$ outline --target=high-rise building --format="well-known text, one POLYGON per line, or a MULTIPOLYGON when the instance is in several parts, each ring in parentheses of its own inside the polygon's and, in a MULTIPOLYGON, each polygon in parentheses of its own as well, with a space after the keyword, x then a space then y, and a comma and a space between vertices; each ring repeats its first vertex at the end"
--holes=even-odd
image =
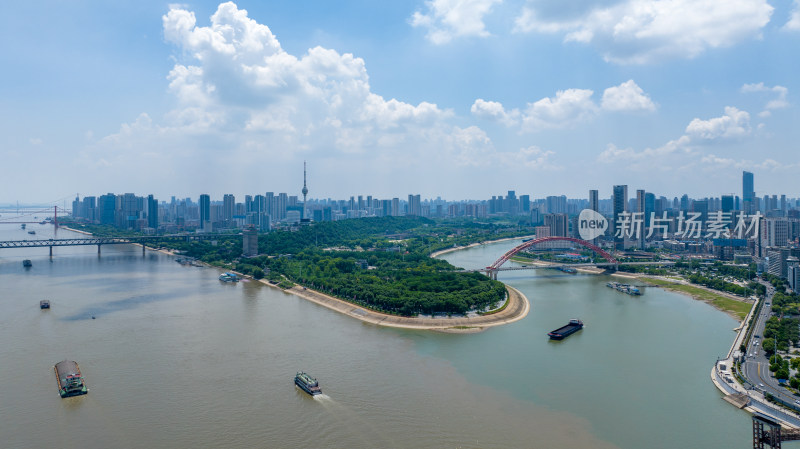
POLYGON ((116 205, 116 195, 112 193, 108 193, 99 197, 98 206, 98 218, 101 224, 108 225, 115 225, 116 205))
MULTIPOLYGON (((646 196, 646 191, 637 188, 636 195, 636 207, 635 212, 639 213, 641 218, 645 218, 644 217, 646 210, 646 206, 645 202, 646 196)), ((638 232, 633 236, 637 241, 637 247, 640 249, 644 249, 645 245, 645 233, 643 229, 639 226, 638 232)))
POLYGON ((147 219, 149 228, 158 229, 159 225, 158 202, 151 193, 147 198, 147 219))
MULTIPOLYGON (((628 195, 627 193, 628 185, 615 185, 613 188, 613 195, 612 199, 613 205, 613 218, 612 222, 613 226, 611 230, 613 236, 615 235, 618 228, 618 223, 620 223, 620 214, 627 211, 628 195)), ((615 247, 620 250, 624 249, 624 240, 622 236, 618 237, 615 237, 615 247)))
POLYGON ((721 198, 721 211, 724 213, 731 213, 734 209, 734 194, 724 195, 721 198))
POLYGON ((565 237, 568 236, 568 218, 567 214, 546 214, 544 217, 544 225, 549 228, 549 236, 561 236, 565 237))
POLYGON ((743 171, 743 178, 742 184, 743 188, 742 201, 742 208, 744 212, 750 214, 755 212, 755 203, 754 180, 753 173, 747 171, 743 171))
POLYGON ((520 198, 520 202, 521 212, 524 214, 528 214, 530 211, 530 196, 528 195, 521 195, 520 198))
POLYGON ((234 195, 230 194, 225 194, 223 197, 223 202, 222 219, 226 221, 232 221, 235 213, 235 199, 234 195))
POLYGON ((243 256, 248 257, 256 256, 258 253, 258 233, 257 229, 253 226, 248 226, 242 231, 243 239, 243 256))
POLYGON ((599 212, 599 201, 598 190, 590 190, 589 193, 589 209, 590 209, 596 212, 599 212))
POLYGON ((420 195, 416 195, 408 194, 408 215, 421 216, 421 210, 420 195))
POLYGON ((210 200, 210 196, 207 194, 201 194, 199 198, 199 206, 200 212, 199 216, 200 224, 200 228, 203 230, 210 231, 210 213, 211 209, 210 200))

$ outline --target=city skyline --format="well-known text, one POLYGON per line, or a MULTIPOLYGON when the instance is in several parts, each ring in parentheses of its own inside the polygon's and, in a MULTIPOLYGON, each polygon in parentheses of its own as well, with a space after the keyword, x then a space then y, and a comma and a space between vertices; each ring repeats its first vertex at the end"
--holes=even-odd
POLYGON ((132 5, 12 4, 2 19, 2 38, 19 44, 1 49, 4 143, 0 155, 15 167, 0 180, 0 202, 47 202, 71 193, 148 192, 156 197, 236 194, 269 190, 299 194, 298 176, 305 159, 316 196, 337 198, 361 192, 389 198, 411 192, 430 197, 481 199, 509 189, 543 196, 560 194, 583 198, 591 188, 608 198, 610 186, 623 184, 672 197, 686 193, 694 197, 741 192, 741 170, 756 175, 756 195, 783 193, 795 197, 797 108, 793 101, 800 50, 800 7, 796 2, 772 5, 763 0, 739 0, 735 7, 714 7, 715 2, 674 2, 679 14, 653 1, 586 2, 567 10, 524 1, 479 0, 457 4, 436 0, 371 5, 352 2, 314 8, 283 2, 199 2, 179 6, 147 1, 132 5))

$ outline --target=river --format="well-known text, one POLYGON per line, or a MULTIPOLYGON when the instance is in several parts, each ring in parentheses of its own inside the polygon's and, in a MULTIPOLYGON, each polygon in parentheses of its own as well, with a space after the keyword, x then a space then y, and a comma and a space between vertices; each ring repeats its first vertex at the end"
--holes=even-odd
MULTIPOLYGON (((375 327, 256 282, 220 283, 217 270, 179 265, 169 256, 126 245, 109 245, 98 258, 96 246, 56 248, 51 262, 47 249, 0 249, 0 281, 3 309, 0 319, 0 378, 6 384, 0 405, 0 439, 3 448, 285 448, 623 448, 750 447, 749 416, 724 402, 708 377, 715 358, 725 354, 733 339, 735 320, 707 305, 674 293, 649 288, 642 297, 631 297, 604 287, 607 277, 550 272, 501 274, 500 279, 520 289, 531 300, 531 313, 521 321, 474 334, 454 334, 375 327), (52 365, 66 358, 79 362, 90 391, 86 396, 62 399, 58 395, 52 365), (562 342, 549 342, 545 334, 575 316, 584 320, 586 328, 562 342), (312 398, 293 386, 292 378, 301 369, 319 378, 324 395, 312 398), (50 299, 53 309, 43 312, 38 306, 39 299, 50 299), (33 268, 23 269, 21 260, 33 261, 33 268)), ((501 242, 441 256, 459 266, 481 268, 519 242, 501 242)), ((0 240, 32 238, 16 225, 0 225, 0 240)), ((51 225, 30 224, 40 238, 78 236, 62 229, 55 236, 51 225)))

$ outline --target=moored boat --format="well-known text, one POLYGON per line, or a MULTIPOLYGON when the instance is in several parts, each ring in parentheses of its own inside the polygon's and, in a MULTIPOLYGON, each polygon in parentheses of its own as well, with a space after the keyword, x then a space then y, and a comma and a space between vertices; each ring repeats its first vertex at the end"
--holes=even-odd
POLYGON ((238 282, 239 280, 238 276, 235 273, 227 272, 225 273, 224 273, 219 276, 219 280, 225 282, 238 282))
POLYGON ((551 332, 547 333, 550 339, 557 340, 561 340, 576 332, 584 327, 584 325, 582 321, 578 319, 571 319, 568 324, 551 332))
POLYGON ((322 393, 317 380, 304 372, 298 372, 294 379, 295 384, 310 395, 317 395, 322 393))
POLYGON ((56 364, 54 368, 58 384, 59 392, 62 398, 86 394, 88 391, 77 362, 65 360, 56 364))
POLYGON ((40 309, 50 309, 50 304, 49 300, 41 300, 40 303, 40 309))

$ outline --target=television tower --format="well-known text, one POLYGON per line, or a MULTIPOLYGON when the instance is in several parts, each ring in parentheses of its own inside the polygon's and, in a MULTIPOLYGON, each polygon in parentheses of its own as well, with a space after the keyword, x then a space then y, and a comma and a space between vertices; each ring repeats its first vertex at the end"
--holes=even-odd
POLYGON ((303 197, 303 213, 301 217, 301 219, 305 219, 306 217, 306 203, 308 190, 306 182, 306 161, 304 161, 304 183, 301 193, 302 191, 303 197))

